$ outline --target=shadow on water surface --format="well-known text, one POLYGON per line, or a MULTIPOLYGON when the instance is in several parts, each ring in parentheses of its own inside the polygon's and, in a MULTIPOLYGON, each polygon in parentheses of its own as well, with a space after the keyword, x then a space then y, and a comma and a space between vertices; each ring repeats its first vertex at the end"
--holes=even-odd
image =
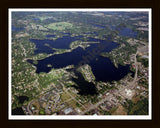
POLYGON ((16 107, 18 108, 12 109, 12 115, 25 115, 25 114, 21 107, 16 107))
POLYGON ((78 85, 72 85, 72 87, 73 87, 79 91, 79 93, 78 94, 86 96, 89 95, 94 95, 98 94, 97 91, 96 87, 95 86, 92 82, 89 82, 85 80, 82 74, 75 69, 73 70, 72 70, 76 76, 77 78, 72 77, 71 80, 77 84, 78 85))

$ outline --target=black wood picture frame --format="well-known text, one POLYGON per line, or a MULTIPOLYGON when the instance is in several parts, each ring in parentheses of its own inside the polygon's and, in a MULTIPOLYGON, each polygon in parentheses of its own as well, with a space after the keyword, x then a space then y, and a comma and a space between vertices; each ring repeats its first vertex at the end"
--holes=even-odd
POLYGON ((46 1, 40 0, 1 0, 0 14, 1 18, 0 17, 1 32, 0 30, 1 35, 0 50, 1 55, 0 68, 1 68, 0 72, 0 82, 1 80, 0 87, 0 121, 1 125, 5 128, 36 128, 34 127, 42 128, 40 127, 50 128, 54 127, 59 128, 68 127, 81 128, 85 127, 90 128, 95 128, 104 127, 115 128, 119 127, 124 128, 132 127, 141 128, 156 128, 160 126, 160 88, 159 75, 160 71, 159 64, 159 47, 160 43, 159 39, 160 15, 160 2, 157 0, 134 0, 130 1, 126 0, 44 0, 46 1), (151 8, 152 10, 152 120, 8 120, 8 9, 10 8, 151 8))

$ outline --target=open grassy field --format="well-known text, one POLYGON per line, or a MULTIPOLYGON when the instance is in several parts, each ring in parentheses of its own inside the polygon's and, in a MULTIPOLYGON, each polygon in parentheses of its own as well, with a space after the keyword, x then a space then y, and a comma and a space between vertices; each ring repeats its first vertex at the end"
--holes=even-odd
POLYGON ((61 94, 61 97, 62 101, 65 101, 71 98, 66 92, 65 92, 61 94))
POLYGON ((132 99, 132 102, 136 104, 140 99, 140 95, 136 96, 135 94, 132 99))
POLYGON ((49 29, 56 30, 65 30, 67 27, 67 29, 72 28, 73 25, 71 23, 65 22, 58 22, 56 23, 52 23, 45 26, 46 27, 49 29))
POLYGON ((127 115, 127 110, 121 105, 119 105, 117 109, 113 112, 112 111, 112 115, 127 115))
POLYGON ((78 107, 76 105, 76 101, 72 100, 68 101, 67 103, 74 108, 78 107))

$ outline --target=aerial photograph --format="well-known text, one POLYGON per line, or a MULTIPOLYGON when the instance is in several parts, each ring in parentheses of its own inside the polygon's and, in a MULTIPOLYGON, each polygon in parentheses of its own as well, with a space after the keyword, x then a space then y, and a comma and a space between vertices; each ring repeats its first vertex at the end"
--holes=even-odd
POLYGON ((9 85, 10 89, 10 96, 9 101, 10 105, 9 109, 11 116, 48 116, 53 117, 64 116, 80 116, 84 117, 91 116, 103 116, 104 118, 110 116, 149 115, 149 94, 150 90, 149 77, 150 65, 149 61, 150 57, 149 48, 149 11, 111 11, 101 10, 83 11, 83 9, 76 11, 68 10, 62 11, 58 10, 40 11, 20 11, 12 9, 10 23, 11 32, 10 70, 10 81, 9 85))

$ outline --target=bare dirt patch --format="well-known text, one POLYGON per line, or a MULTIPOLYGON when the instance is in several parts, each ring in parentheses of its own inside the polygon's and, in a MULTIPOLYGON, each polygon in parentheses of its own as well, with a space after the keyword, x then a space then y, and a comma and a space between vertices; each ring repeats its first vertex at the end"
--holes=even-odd
POLYGON ((112 113, 112 115, 127 115, 127 110, 121 105, 119 105, 115 112, 112 113))
POLYGON ((132 99, 133 104, 134 103, 137 103, 140 99, 140 95, 136 96, 135 94, 132 99))

